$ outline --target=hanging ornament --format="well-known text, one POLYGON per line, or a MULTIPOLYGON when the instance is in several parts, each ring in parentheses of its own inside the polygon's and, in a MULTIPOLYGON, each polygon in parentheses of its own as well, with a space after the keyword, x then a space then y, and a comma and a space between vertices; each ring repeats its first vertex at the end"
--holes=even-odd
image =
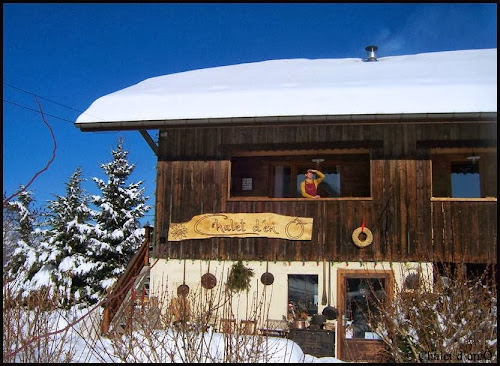
POLYGON ((187 296, 189 292, 189 286, 185 284, 186 270, 186 260, 184 260, 183 280, 183 281, 182 285, 178 286, 177 290, 177 294, 179 297, 183 296, 187 296))
POLYGON ((261 282, 265 285, 267 286, 272 284, 274 281, 274 277, 268 270, 268 262, 266 262, 266 272, 262 274, 261 278, 261 282))
POLYGON ((208 266, 207 273, 203 274, 201 278, 201 283, 202 287, 208 290, 209 289, 211 289, 215 287, 217 282, 216 277, 212 274, 210 272, 210 263, 208 260, 208 266))
POLYGON ((364 226, 364 222, 363 220, 362 226, 354 230, 352 234, 352 239, 355 245, 360 248, 363 248, 371 244, 373 240, 373 235, 371 231, 366 227, 364 226))
POLYGON ((254 273, 253 269, 244 266, 241 260, 237 262, 238 263, 233 264, 231 268, 228 276, 227 285, 229 289, 235 292, 239 292, 244 290, 248 291, 250 289, 250 285, 251 277, 253 277, 254 273))

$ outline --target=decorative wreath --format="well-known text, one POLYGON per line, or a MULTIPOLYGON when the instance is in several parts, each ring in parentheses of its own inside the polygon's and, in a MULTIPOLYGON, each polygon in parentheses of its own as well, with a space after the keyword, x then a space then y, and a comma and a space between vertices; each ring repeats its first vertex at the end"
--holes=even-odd
POLYGON ((373 235, 371 231, 366 227, 362 228, 363 227, 359 227, 353 231, 352 235, 352 239, 355 245, 359 247, 359 248, 363 248, 371 244, 373 240, 373 235), (362 231, 365 235, 366 233, 366 238, 363 240, 360 239, 359 236, 362 231))
POLYGON ((229 289, 235 292, 239 292, 244 290, 248 291, 250 288, 250 283, 251 279, 254 275, 254 270, 243 265, 242 261, 238 261, 237 263, 233 264, 230 270, 227 281, 227 285, 229 289))

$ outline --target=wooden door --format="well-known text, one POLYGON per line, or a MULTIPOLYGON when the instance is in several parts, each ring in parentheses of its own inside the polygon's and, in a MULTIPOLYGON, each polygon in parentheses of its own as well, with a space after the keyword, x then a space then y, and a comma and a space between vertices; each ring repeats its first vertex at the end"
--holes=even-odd
POLYGON ((337 324, 337 343, 339 348, 338 357, 345 361, 383 361, 384 343, 367 324, 367 314, 371 311, 375 311, 373 304, 375 298, 387 300, 392 297, 393 289, 393 271, 339 270, 337 278, 338 319, 337 324))

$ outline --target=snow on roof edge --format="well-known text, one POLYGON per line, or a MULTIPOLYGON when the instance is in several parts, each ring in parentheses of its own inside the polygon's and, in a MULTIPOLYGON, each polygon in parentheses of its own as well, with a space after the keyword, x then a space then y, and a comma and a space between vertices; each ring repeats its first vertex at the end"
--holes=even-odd
POLYGON ((190 120, 282 116, 387 114, 497 112, 496 49, 480 49, 478 50, 449 51, 382 57, 376 62, 363 62, 359 59, 303 59, 271 60, 187 71, 150 78, 139 83, 97 99, 86 111, 79 116, 75 124, 81 128, 87 123, 98 123, 182 120, 190 120))

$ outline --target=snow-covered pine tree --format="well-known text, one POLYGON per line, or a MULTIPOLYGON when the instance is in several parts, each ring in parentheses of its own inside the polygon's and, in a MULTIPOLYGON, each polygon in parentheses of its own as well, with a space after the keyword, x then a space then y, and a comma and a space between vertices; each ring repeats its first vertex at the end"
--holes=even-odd
POLYGON ((77 303, 90 302, 91 290, 86 284, 88 274, 96 265, 93 261, 89 249, 89 241, 94 229, 89 223, 92 211, 88 205, 88 197, 81 187, 81 182, 86 179, 81 178, 82 173, 81 169, 77 168, 66 184, 66 196, 55 195, 55 200, 49 201, 47 205, 48 210, 46 224, 48 228, 45 232, 45 239, 40 245, 38 259, 42 265, 38 272, 34 275, 31 281, 31 288, 36 289, 47 286, 53 296, 57 291, 62 306, 77 303))
MULTIPOLYGON (((7 243, 7 245, 16 245, 3 271, 4 279, 10 282, 12 290, 16 293, 20 292, 25 288, 25 284, 29 281, 40 267, 37 256, 37 250, 40 238, 39 224, 37 220, 37 210, 32 207, 34 200, 32 191, 25 190, 25 186, 21 186, 17 201, 9 201, 4 207, 4 215, 14 215, 12 224, 17 232, 9 237, 16 242, 7 243)), ((4 236, 4 247, 6 245, 4 236)))
MULTIPOLYGON (((3 207, 3 261, 4 273, 5 271, 5 267, 8 262, 12 256, 13 252, 17 247, 17 243, 20 238, 19 232, 18 231, 19 225, 17 212, 8 204, 4 204, 3 207)), ((3 201, 6 202, 6 197, 5 192, 3 196, 3 201)))
POLYGON ((130 260, 144 240, 144 229, 140 229, 139 220, 150 207, 145 204, 148 198, 143 195, 145 188, 140 188, 142 181, 127 184, 127 180, 135 168, 135 164, 129 164, 127 158, 128 152, 123 147, 123 138, 119 138, 116 149, 112 151, 113 161, 100 165, 108 178, 106 182, 95 177, 93 179, 102 193, 100 196, 92 196, 92 202, 97 208, 95 218, 95 235, 92 245, 94 259, 98 266, 94 271, 94 289, 102 295, 114 284, 117 279, 125 270, 130 260))

